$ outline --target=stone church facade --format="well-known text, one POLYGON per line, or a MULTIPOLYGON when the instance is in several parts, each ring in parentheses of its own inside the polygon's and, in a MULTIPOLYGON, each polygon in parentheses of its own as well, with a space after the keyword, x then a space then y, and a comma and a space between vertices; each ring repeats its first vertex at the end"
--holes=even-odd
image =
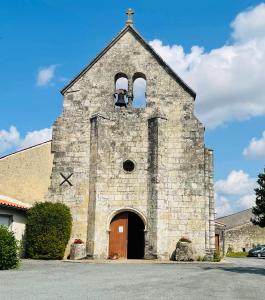
POLYGON ((45 200, 63 202, 70 207, 73 218, 73 229, 70 243, 76 238, 82 239, 86 244, 88 256, 95 258, 108 258, 111 254, 129 258, 129 244, 142 248, 135 257, 168 259, 174 250, 177 241, 184 236, 191 240, 199 255, 211 255, 214 249, 214 237, 213 154, 204 144, 204 126, 193 114, 195 94, 171 69, 142 38, 129 20, 124 28, 104 50, 61 91, 64 97, 63 113, 55 122, 53 126, 52 151, 54 155, 50 187, 45 200), (146 79, 146 108, 135 108, 133 100, 134 96, 133 83, 138 78, 146 79), (122 77, 128 80, 128 90, 116 90, 116 82, 122 77), (125 254, 116 245, 123 243, 125 254), (117 106, 117 101, 121 101, 121 106, 117 106), (119 239, 122 235, 126 235, 123 240, 119 239))

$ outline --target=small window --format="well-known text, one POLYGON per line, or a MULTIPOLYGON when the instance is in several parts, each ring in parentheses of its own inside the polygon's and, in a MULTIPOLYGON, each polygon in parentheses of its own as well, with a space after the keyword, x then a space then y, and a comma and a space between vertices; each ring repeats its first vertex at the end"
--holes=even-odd
POLYGON ((10 215, 6 215, 2 214, 1 216, 0 214, 0 225, 5 225, 3 226, 9 227, 11 223, 11 219, 12 220, 10 215))
POLYGON ((133 77, 133 107, 138 108, 142 108, 146 107, 146 79, 144 74, 140 73, 136 73, 133 77))
POLYGON ((131 172, 135 169, 135 165, 133 161, 129 160, 127 160, 123 162, 123 169, 127 172, 131 172))
POLYGON ((126 107, 128 103, 127 93, 128 91, 128 79, 126 74, 122 73, 118 73, 115 77, 115 86, 114 93, 115 105, 118 106, 124 106, 126 107))
POLYGON ((115 90, 122 89, 126 89, 124 90, 128 91, 128 79, 126 74, 122 73, 118 73, 117 75, 116 73, 115 80, 115 90))

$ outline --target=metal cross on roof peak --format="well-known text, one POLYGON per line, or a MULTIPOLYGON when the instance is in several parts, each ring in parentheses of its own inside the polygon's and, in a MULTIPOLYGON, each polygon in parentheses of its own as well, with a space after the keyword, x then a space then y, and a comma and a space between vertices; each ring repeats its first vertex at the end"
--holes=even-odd
POLYGON ((132 16, 134 15, 134 11, 130 8, 129 8, 126 13, 128 17, 126 24, 127 25, 131 25, 132 27, 133 23, 132 16))

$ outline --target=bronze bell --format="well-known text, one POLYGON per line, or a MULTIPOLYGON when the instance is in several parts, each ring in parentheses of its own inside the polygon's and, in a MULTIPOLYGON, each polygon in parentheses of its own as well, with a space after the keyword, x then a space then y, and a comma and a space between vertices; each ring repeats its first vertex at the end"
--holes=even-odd
POLYGON ((118 89, 120 90, 116 90, 116 92, 114 94, 115 99, 116 99, 116 95, 118 96, 115 105, 121 107, 126 107, 127 105, 125 101, 125 96, 127 93, 127 91, 123 89, 118 89))

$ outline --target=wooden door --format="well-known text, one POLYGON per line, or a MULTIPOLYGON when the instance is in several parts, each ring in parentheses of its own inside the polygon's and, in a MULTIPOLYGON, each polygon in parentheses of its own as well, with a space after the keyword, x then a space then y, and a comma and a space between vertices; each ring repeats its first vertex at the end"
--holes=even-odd
POLYGON ((109 257, 112 258, 127 258, 128 233, 128 214, 129 213, 125 212, 119 214, 113 218, 110 225, 109 242, 109 257))
POLYGON ((220 243, 219 238, 219 234, 215 234, 215 247, 216 251, 219 251, 220 249, 220 243))

